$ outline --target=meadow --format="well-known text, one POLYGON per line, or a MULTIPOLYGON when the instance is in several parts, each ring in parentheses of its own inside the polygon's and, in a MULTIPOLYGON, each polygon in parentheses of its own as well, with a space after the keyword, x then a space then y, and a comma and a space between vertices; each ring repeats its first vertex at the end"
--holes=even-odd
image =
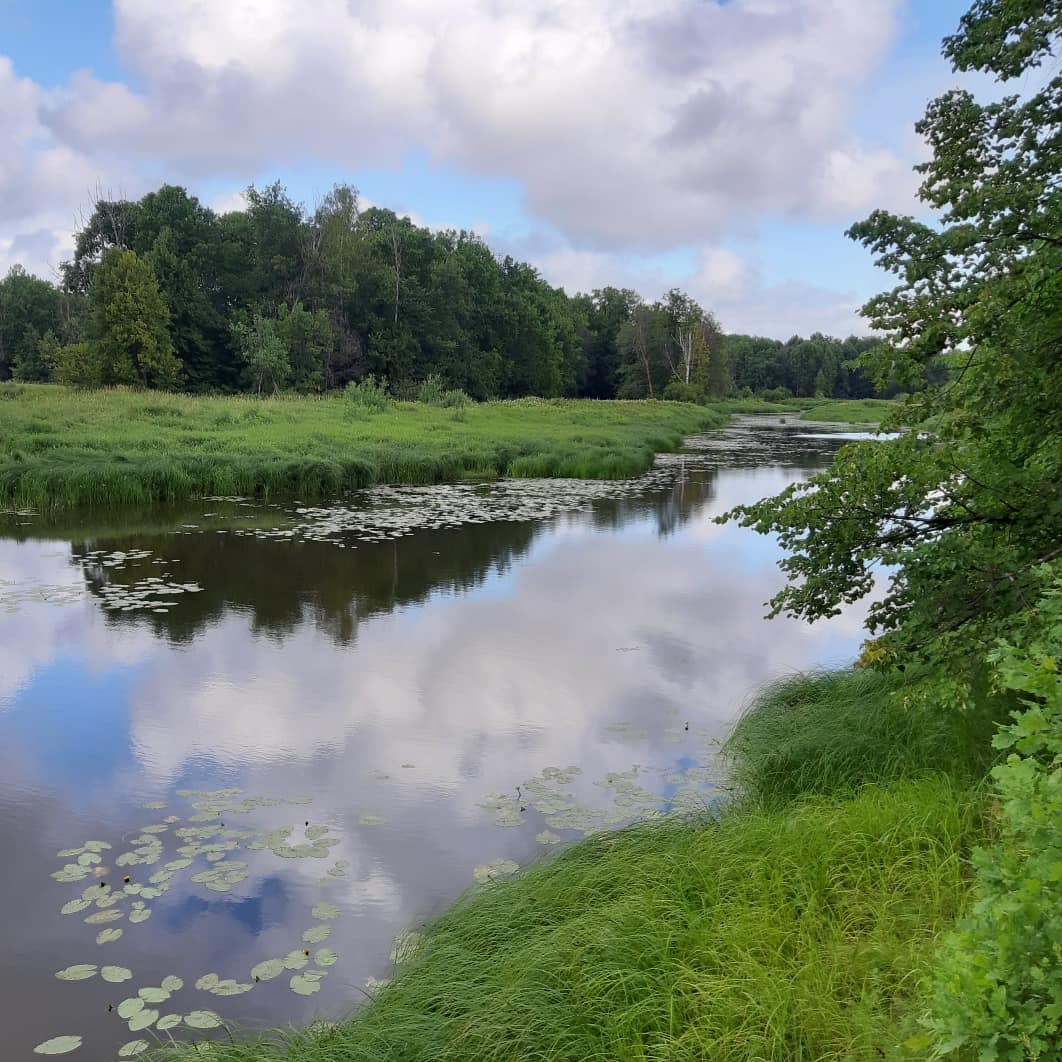
POLYGON ((41 509, 174 502, 200 496, 243 495, 319 498, 374 484, 430 483, 472 478, 551 476, 608 479, 635 476, 651 467, 656 452, 676 450, 690 433, 724 424, 726 413, 683 403, 538 399, 445 405, 392 401, 373 389, 355 389, 334 397, 203 397, 123 389, 80 391, 56 385, 0 384, 0 505, 41 509))

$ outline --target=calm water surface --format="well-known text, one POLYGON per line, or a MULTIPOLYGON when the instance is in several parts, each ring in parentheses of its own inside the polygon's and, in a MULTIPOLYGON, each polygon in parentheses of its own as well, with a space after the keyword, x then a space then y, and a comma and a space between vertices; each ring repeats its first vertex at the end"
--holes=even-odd
POLYGON ((700 808, 715 797, 713 750, 756 685, 799 668, 848 661, 861 640, 862 610, 813 626, 763 618, 763 604, 779 585, 774 543, 711 518, 737 502, 759 499, 827 464, 841 438, 750 418, 737 427, 699 437, 640 480, 623 484, 543 482, 374 490, 325 507, 212 498, 177 512, 95 516, 59 525, 28 512, 0 516, 0 845, 6 860, 0 883, 0 1021, 3 1059, 33 1058, 33 1046, 61 1034, 84 1037, 72 1059, 108 1060, 129 1040, 212 1035, 158 1020, 203 1009, 248 1027, 342 1016, 392 972, 396 936, 437 913, 478 879, 486 883, 586 833, 666 808, 700 808), (170 977, 182 979, 144 1032, 107 1009, 170 977), (76 964, 122 967, 133 975, 123 982, 55 980, 55 972, 76 964))

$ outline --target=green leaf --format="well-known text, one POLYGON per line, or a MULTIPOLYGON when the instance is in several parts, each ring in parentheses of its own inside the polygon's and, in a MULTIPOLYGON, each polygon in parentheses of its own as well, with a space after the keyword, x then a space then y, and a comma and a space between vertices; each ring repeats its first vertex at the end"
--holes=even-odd
POLYGON ((180 990, 184 987, 184 982, 181 978, 174 975, 168 975, 161 981, 161 987, 168 992, 172 993, 180 990))
POLYGON ((149 1048, 149 1043, 145 1040, 139 1039, 125 1043, 118 1051, 118 1058, 129 1058, 140 1054, 149 1048))
POLYGON ((314 926, 303 932, 302 939, 305 943, 312 944, 323 942, 331 934, 331 927, 323 924, 314 926))
POLYGON ((100 945, 118 940, 123 934, 123 930, 119 928, 109 928, 100 931, 96 937, 96 943, 100 945))
POLYGON ((130 1032, 137 1032, 152 1026, 159 1016, 159 1011, 152 1009, 144 1008, 133 1015, 128 1021, 128 1027, 130 1032))
POLYGON ((203 1030, 218 1028, 222 1025, 222 1021, 219 1015, 212 1011, 208 1010, 196 1010, 189 1013, 184 1016, 184 1021, 186 1025, 192 1028, 203 1030))
POLYGON ((335 919, 338 915, 338 907, 334 904, 322 902, 315 905, 312 909, 312 916, 319 921, 329 921, 335 919))
POLYGON ((98 967, 93 964, 79 964, 65 968, 54 975, 58 979, 68 981, 75 981, 87 979, 96 975, 98 967))
POLYGON ((289 983, 291 990, 297 994, 306 996, 314 994, 320 991, 320 985, 318 980, 310 978, 302 974, 296 974, 291 978, 289 983))
POLYGON ((148 1004, 160 1004, 166 1001, 170 998, 170 992, 163 988, 159 987, 145 987, 138 990, 138 996, 148 1004))
POLYGON ((144 1000, 138 997, 130 997, 119 1003, 116 1009, 118 1016, 125 1020, 129 1020, 136 1014, 143 1010, 145 1006, 144 1000))
POLYGON ((55 1037, 40 1044, 33 1048, 34 1053, 45 1055, 57 1055, 71 1052, 81 1047, 83 1041, 81 1036, 66 1035, 55 1037))
POLYGON ((338 955, 330 948, 322 948, 317 951, 314 956, 314 963, 320 967, 328 967, 334 965, 338 959, 338 955))
POLYGON ((111 965, 102 966, 101 973, 102 980, 112 983, 121 983, 132 978, 132 972, 128 969, 123 967, 111 965))
POLYGON ((285 967, 284 960, 280 959, 270 959, 259 963, 250 970, 252 978, 262 981, 270 980, 278 976, 284 971, 285 967))
POLYGON ((174 1013, 165 1015, 156 1022, 156 1029, 159 1031, 167 1031, 181 1024, 182 1020, 182 1015, 174 1013))

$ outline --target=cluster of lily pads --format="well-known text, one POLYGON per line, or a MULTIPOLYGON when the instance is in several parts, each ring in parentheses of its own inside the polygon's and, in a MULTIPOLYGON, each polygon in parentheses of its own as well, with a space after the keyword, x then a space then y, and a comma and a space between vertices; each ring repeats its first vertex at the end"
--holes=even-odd
POLYGON ((199 593, 203 589, 196 581, 181 583, 157 577, 147 577, 132 584, 106 583, 99 588, 99 594, 103 608, 115 611, 150 611, 158 613, 166 613, 179 602, 170 599, 186 593, 199 593))
MULTIPOLYGON (((563 839, 555 830, 565 830, 583 836, 639 820, 675 812, 702 810, 710 805, 716 794, 717 773, 710 767, 658 768, 635 765, 626 771, 610 772, 592 785, 609 792, 611 799, 607 806, 595 806, 579 801, 568 788, 582 772, 576 767, 547 767, 536 777, 526 780, 509 793, 491 793, 479 801, 477 806, 493 814, 495 825, 514 828, 524 826, 529 811, 538 812, 548 828, 536 833, 536 841, 543 845, 556 845, 563 839), (651 790, 637 781, 641 776, 656 776, 656 783, 651 790)), ((504 860, 476 867, 475 876, 479 881, 492 880, 512 872, 504 860)))
MULTIPOLYGON (((153 903, 182 879, 217 893, 228 893, 249 876, 248 861, 232 857, 241 848, 248 852, 268 851, 283 859, 322 859, 331 862, 320 884, 331 884, 346 876, 347 860, 332 860, 332 850, 342 839, 327 825, 305 821, 297 838, 294 824, 268 830, 228 826, 225 820, 267 807, 299 806, 310 803, 310 797, 276 798, 244 796, 238 788, 209 791, 177 790, 177 795, 191 801, 192 813, 183 817, 171 814, 144 827, 118 851, 108 841, 92 840, 56 853, 65 863, 50 876, 62 884, 90 882, 59 908, 62 915, 84 915, 83 921, 96 931, 95 944, 103 947, 121 939, 125 927, 146 921, 151 916, 153 903), (153 868, 146 877, 132 868, 153 868), (168 859, 166 849, 169 841, 176 842, 168 859)), ((220 997, 252 992, 256 985, 289 974, 289 988, 298 995, 314 995, 338 959, 337 953, 325 945, 340 910, 335 904, 321 901, 312 908, 313 923, 301 933, 301 944, 279 957, 263 959, 248 970, 246 980, 208 972, 194 981, 194 990, 220 997)), ((132 1033, 169 1033, 181 1026, 197 1031, 219 1028, 224 1022, 216 1011, 202 1007, 164 1013, 159 1008, 185 987, 182 978, 172 975, 109 1006, 132 1033)), ((133 971, 121 965, 85 962, 66 967, 54 975, 61 981, 85 981, 96 977, 115 985, 133 980, 133 971)), ((62 1035, 41 1043, 34 1049, 37 1054, 63 1054, 82 1046, 82 1036, 62 1035)), ((119 1048, 119 1058, 132 1058, 150 1047, 148 1040, 137 1037, 119 1048)), ((167 811, 166 803, 157 800, 144 806, 148 810, 167 811)))

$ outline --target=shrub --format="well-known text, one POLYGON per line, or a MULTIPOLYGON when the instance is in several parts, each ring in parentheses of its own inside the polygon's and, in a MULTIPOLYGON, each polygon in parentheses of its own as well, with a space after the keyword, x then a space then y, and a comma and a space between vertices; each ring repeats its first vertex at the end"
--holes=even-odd
POLYGON ((361 381, 348 384, 344 391, 344 399, 351 411, 356 411, 363 414, 383 412, 390 408, 391 401, 387 393, 385 380, 378 381, 374 375, 370 374, 361 381))
POLYGON ((662 394, 663 400, 686 402, 696 404, 703 404, 705 400, 705 394, 702 388, 697 385, 673 380, 666 385, 662 394))
POLYGON ((468 405, 472 401, 465 392, 459 389, 445 388, 443 378, 436 374, 431 374, 423 381, 417 393, 417 401, 426 404, 439 407, 460 409, 468 405))
POLYGON ((790 401, 793 397, 792 392, 787 387, 781 386, 760 391, 758 397, 765 401, 774 402, 790 401))
POLYGON ((443 405, 442 401, 445 391, 443 380, 438 374, 432 373, 422 382, 418 391, 417 400, 424 404, 438 406, 443 405))
POLYGON ((97 388, 102 385, 103 375, 103 360, 98 350, 85 342, 64 346, 58 353, 56 369, 56 378, 61 383, 80 388, 97 388))
MULTIPOLYGON (((1025 650, 1004 643, 992 656, 1002 688, 1019 692, 1025 705, 996 736, 996 747, 1010 751, 1006 761, 992 771, 998 792, 999 842, 974 853, 975 881, 971 912, 942 947, 934 982, 932 1025, 937 1058, 961 1049, 977 1051, 978 1058, 1017 1062, 1024 1059, 1062 1060, 1062 680, 1057 663, 1062 655, 1062 585, 1060 581, 1044 600, 1040 611, 1041 633, 1025 650)), ((930 1047, 931 1038, 911 1045, 930 1047)))

